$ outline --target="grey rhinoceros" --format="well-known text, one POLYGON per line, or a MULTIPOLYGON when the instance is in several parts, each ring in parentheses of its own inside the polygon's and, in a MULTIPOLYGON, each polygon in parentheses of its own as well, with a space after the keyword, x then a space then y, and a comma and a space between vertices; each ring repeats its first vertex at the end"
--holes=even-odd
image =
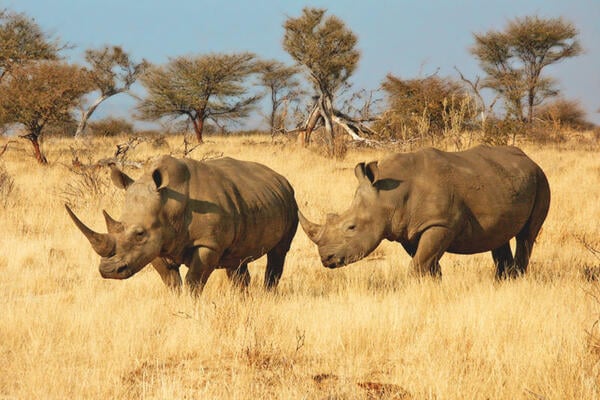
POLYGON ((99 269, 103 278, 122 279, 129 278, 151 262, 167 286, 177 288, 181 286, 179 265, 184 264, 189 267, 185 280, 193 294, 199 294, 215 268, 225 268, 230 279, 245 286, 250 282, 247 263, 267 253, 268 258, 264 281, 266 288, 274 288, 281 277, 285 258, 298 225, 298 211, 293 189, 285 178, 262 164, 226 158, 202 161, 163 156, 151 164, 145 173, 136 182, 113 165, 111 176, 115 185, 126 190, 125 203, 120 221, 115 221, 104 211, 108 234, 96 233, 83 224, 66 205, 68 213, 101 258, 99 269))
POLYGON ((378 161, 357 164, 354 171, 359 183, 350 209, 340 215, 330 214, 323 226, 310 222, 299 211, 300 223, 311 240, 317 244, 323 265, 330 268, 342 266, 359 260, 373 251, 383 239, 399 242, 412 258, 411 265, 415 274, 441 276, 439 261, 444 253, 470 254, 491 251, 496 267, 496 278, 512 277, 526 272, 534 242, 548 213, 550 201, 550 191, 547 179, 542 169, 518 148, 507 146, 499 147, 480 146, 461 152, 445 152, 430 148, 411 153, 390 155, 378 161), (516 249, 514 259, 509 243, 512 237, 516 238, 516 249))

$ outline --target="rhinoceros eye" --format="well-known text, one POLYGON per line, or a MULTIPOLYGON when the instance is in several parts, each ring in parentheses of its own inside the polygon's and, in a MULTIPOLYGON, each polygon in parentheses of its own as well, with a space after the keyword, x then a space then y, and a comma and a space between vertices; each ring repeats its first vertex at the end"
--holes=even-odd
POLYGON ((356 225, 354 224, 349 224, 346 229, 349 231, 354 231, 356 229, 356 225))
POLYGON ((144 240, 145 236, 146 236, 146 232, 143 228, 139 227, 134 230, 134 235, 136 239, 136 240, 140 241, 144 240))

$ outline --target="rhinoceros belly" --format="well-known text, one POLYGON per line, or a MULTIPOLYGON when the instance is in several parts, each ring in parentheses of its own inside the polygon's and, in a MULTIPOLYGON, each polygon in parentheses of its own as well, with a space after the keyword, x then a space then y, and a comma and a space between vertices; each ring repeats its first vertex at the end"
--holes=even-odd
POLYGON ((530 207, 508 207, 504 210, 493 210, 493 212, 483 213, 476 215, 465 216, 465 222, 460 230, 457 230, 455 238, 450 245, 447 251, 451 253, 462 254, 471 254, 489 251, 500 247, 506 243, 520 232, 526 224, 529 217, 530 207))

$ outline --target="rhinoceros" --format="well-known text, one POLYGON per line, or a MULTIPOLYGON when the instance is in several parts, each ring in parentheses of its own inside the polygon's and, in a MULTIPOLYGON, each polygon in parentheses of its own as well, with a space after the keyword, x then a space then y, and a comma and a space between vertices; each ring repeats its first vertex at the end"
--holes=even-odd
POLYGON ((329 214, 324 225, 313 224, 299 211, 300 223, 311 240, 318 245, 321 261, 325 267, 334 268, 356 262, 371 253, 383 239, 399 242, 411 257, 411 270, 414 274, 441 277, 440 259, 444 253, 471 254, 491 251, 496 268, 496 278, 514 277, 526 272, 534 242, 548 213, 550 201, 550 189, 546 176, 540 167, 518 148, 510 146, 493 147, 482 145, 462 152, 446 152, 431 148, 409 153, 388 155, 381 160, 357 164, 354 171, 359 184, 349 209, 340 215, 329 214), (517 238, 514 258, 509 243, 512 238, 517 238))
POLYGON ((99 269, 103 278, 128 279, 150 262, 168 287, 181 288, 180 263, 189 267, 185 280, 193 294, 199 294, 215 268, 225 268, 230 279, 246 287, 250 281, 247 263, 267 253, 267 265, 264 280, 266 288, 275 288, 282 274, 284 261, 298 225, 297 207, 293 189, 285 178, 262 164, 227 158, 200 161, 162 156, 150 165, 145 173, 136 182, 116 167, 112 165, 111 178, 116 187, 126 189, 125 203, 120 221, 116 221, 104 211, 108 234, 93 232, 65 205, 76 226, 82 231, 101 258, 99 269))

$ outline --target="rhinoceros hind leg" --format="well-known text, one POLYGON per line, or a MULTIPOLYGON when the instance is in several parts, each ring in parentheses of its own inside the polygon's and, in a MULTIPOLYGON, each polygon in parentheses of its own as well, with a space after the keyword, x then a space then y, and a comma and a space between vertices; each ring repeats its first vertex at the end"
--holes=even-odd
POLYGON ((220 258, 220 254, 206 247, 199 247, 194 250, 189 266, 188 264, 189 269, 186 275, 186 283, 192 296, 199 296, 201 293, 209 277, 214 270, 220 258))
POLYGON ((163 258, 159 257, 152 261, 153 266, 159 274, 165 285, 170 289, 176 291, 180 291, 182 284, 182 282, 179 270, 179 264, 169 262, 163 258))
POLYGON ((535 240, 539 232, 541 225, 533 228, 531 223, 527 223, 523 229, 516 237, 515 265, 514 267, 513 276, 517 276, 526 273, 535 240))
POLYGON ((510 242, 508 242, 496 249, 492 250, 492 255, 496 268, 496 279, 500 279, 508 277, 510 273, 514 270, 514 260, 510 246, 510 242))
POLYGON ((281 277, 283 270, 285 259, 291 243, 291 239, 284 238, 282 241, 267 253, 267 265, 265 273, 264 284, 265 288, 271 290, 276 288, 281 277))
POLYGON ((278 284, 282 274, 286 256, 291 246, 291 243, 296 233, 299 221, 298 222, 298 217, 296 212, 293 213, 294 218, 286 234, 285 233, 277 245, 267 252, 267 266, 265 272, 264 283, 265 289, 272 290, 276 288, 278 284))
POLYGON ((228 268, 226 271, 228 277, 234 285, 244 289, 247 288, 250 282, 250 275, 248 269, 248 264, 244 263, 237 268, 228 268))
POLYGON ((422 233, 415 254, 412 259, 411 266, 414 272, 421 276, 428 274, 434 277, 441 278, 441 268, 439 264, 440 259, 449 246, 453 239, 453 235, 447 228, 436 226, 428 229, 422 233))
POLYGON ((538 176, 538 190, 534 206, 529 219, 525 225, 516 237, 515 266, 514 275, 524 274, 527 269, 535 241, 541 229, 542 225, 548 214, 550 202, 550 190, 546 176, 540 170, 538 176))
POLYGON ((547 215, 549 206, 549 199, 543 196, 542 197, 542 201, 537 200, 529 220, 520 232, 516 235, 515 268, 514 275, 520 275, 525 273, 527 269, 535 241, 541 229, 543 223, 547 215))
POLYGON ((276 247, 267 253, 267 266, 265 271, 264 284, 265 288, 270 290, 276 288, 281 277, 286 256, 288 250, 284 250, 278 247, 276 247))

